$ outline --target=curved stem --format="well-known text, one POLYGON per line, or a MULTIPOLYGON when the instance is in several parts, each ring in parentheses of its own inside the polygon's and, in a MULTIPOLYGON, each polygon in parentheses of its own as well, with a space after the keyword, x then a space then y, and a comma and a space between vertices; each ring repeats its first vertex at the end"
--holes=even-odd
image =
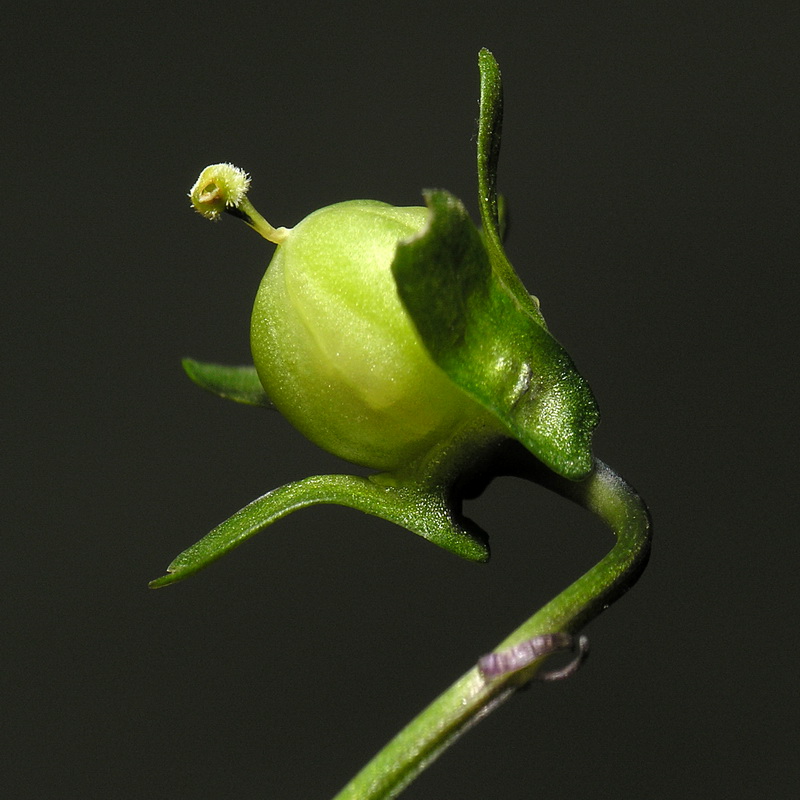
MULTIPOLYGON (((612 550, 596 565, 514 631, 497 646, 500 650, 539 635, 561 631, 574 632, 607 607, 635 582, 646 564, 650 545, 650 521, 646 507, 636 492, 602 462, 596 461, 593 472, 583 481, 572 483, 557 476, 536 476, 537 481, 543 483, 598 515, 615 533, 617 540, 612 550)), ((532 677, 543 662, 543 657, 522 670, 487 680, 475 666, 441 695, 379 752, 333 800, 386 800, 397 796, 414 778, 463 733, 489 713, 532 677)))

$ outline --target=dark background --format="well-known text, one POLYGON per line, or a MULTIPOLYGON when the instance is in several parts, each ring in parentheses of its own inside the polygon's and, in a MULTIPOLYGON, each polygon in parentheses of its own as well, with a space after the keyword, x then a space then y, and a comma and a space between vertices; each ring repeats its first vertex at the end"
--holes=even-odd
POLYGON ((422 187, 447 187, 475 213, 474 152, 478 48, 492 48, 505 75, 506 113, 500 184, 511 205, 510 256, 599 399, 604 416, 595 451, 642 491, 657 524, 652 562, 636 589, 588 628, 594 653, 583 671, 564 684, 533 686, 468 734, 403 795, 420 800, 487 798, 789 798, 798 792, 796 432, 797 146, 799 8, 796 3, 446 3, 180 4, 22 4, 4 12, 2 58, 4 494, 2 554, 4 798, 323 798, 332 796, 395 731, 517 624, 599 558, 612 544, 599 523, 558 497, 516 480, 499 481, 468 510, 492 534, 493 560, 483 567, 464 562, 395 527, 344 508, 316 508, 291 516, 192 580, 154 593, 145 587, 177 553, 252 498, 295 477, 350 468, 306 442, 275 414, 225 403, 198 390, 181 373, 179 357, 247 362, 249 308, 272 248, 233 220, 210 226, 189 210, 186 193, 203 165, 228 159, 253 173, 252 200, 272 223, 291 225, 319 206, 359 196, 417 205, 422 187))

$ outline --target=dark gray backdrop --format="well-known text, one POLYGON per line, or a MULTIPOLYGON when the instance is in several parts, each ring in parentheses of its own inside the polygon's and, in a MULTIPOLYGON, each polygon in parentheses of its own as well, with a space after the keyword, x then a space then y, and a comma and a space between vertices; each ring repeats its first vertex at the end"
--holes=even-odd
POLYGON ((223 403, 193 387, 178 367, 181 355, 228 362, 247 361, 249 306, 272 248, 232 220, 213 227, 190 212, 185 193, 204 164, 229 159, 254 174, 253 200, 273 223, 291 225, 318 206, 358 196, 415 205, 422 187, 446 187, 475 209, 474 156, 478 48, 491 47, 504 70, 507 104, 500 181, 513 211, 509 253, 601 402, 596 452, 637 486, 653 508, 657 536, 651 565, 634 591, 589 627, 594 655, 574 680, 525 692, 474 730, 408 791, 407 798, 793 798, 797 789, 795 429, 796 390, 798 7, 792 3, 425 3, 188 5, 165 3, 101 10, 98 4, 25 4, 4 15, 3 84, 4 372, 3 680, 4 797, 324 798, 332 795, 390 735, 513 627, 599 558, 612 543, 599 524, 557 497, 516 481, 500 481, 469 510, 492 534, 493 561, 485 566, 468 565, 399 529, 345 509, 321 508, 298 513, 184 584, 153 593, 145 587, 177 553, 250 499, 290 479, 347 467, 308 444, 276 415, 223 403))

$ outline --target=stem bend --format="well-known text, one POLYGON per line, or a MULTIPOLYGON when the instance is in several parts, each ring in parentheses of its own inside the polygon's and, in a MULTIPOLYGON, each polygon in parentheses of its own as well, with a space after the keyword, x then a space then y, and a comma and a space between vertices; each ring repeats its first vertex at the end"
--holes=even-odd
MULTIPOLYGON (((536 637, 562 632, 574 633, 599 614, 633 585, 645 567, 650 550, 651 524, 647 508, 637 493, 604 463, 596 460, 593 471, 582 481, 572 482, 532 465, 514 470, 514 474, 534 480, 572 500, 600 517, 615 532, 616 544, 602 560, 504 639, 495 650, 502 651, 536 637)), ((395 797, 423 770, 461 735, 498 706, 535 675, 548 655, 543 655, 522 669, 487 680, 476 665, 416 717, 369 762, 336 796, 333 800, 387 800, 395 797)))

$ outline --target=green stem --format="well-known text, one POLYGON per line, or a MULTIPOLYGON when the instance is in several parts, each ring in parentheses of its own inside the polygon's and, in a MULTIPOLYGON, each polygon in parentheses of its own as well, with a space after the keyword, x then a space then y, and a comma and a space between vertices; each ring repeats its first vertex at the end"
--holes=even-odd
MULTIPOLYGON (((641 498, 603 462, 596 461, 594 470, 585 480, 573 483, 557 476, 537 479, 596 514, 613 530, 617 539, 615 546, 601 561, 514 631, 497 646, 499 650, 543 634, 561 631, 573 633, 606 608, 635 582, 646 564, 650 543, 650 524, 648 512, 641 498)), ((531 679, 543 662, 543 657, 525 669, 486 680, 475 666, 431 704, 377 754, 333 800, 384 800, 395 797, 423 770, 460 735, 504 701, 519 687, 531 679)))

